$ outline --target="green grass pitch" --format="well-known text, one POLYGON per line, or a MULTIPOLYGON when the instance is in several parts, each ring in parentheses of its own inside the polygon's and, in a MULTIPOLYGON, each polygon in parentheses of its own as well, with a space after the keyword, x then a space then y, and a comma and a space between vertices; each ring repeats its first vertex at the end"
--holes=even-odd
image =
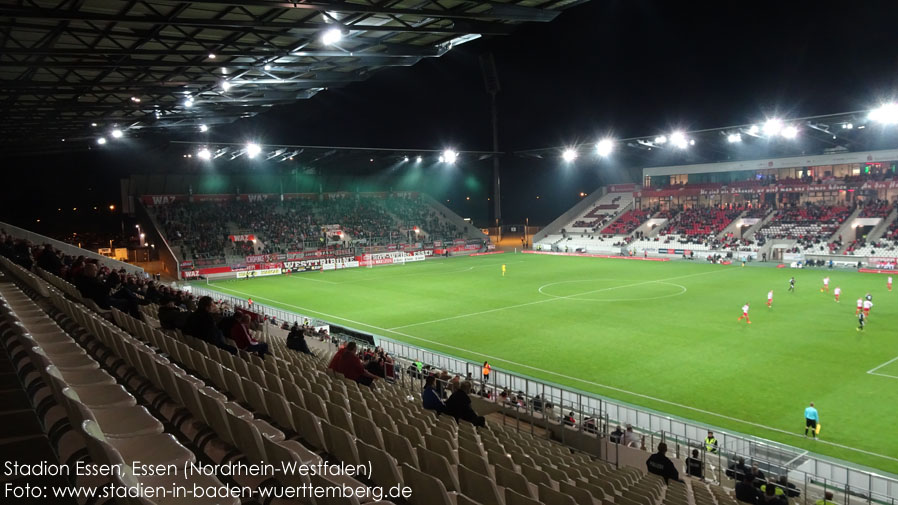
POLYGON ((884 275, 817 269, 804 270, 712 265, 700 262, 651 262, 519 254, 455 258, 403 265, 310 273, 213 283, 211 287, 224 293, 299 312, 474 361, 489 358, 494 366, 658 410, 898 473, 898 360, 885 364, 898 356, 898 292, 888 293, 884 275), (803 408, 812 400, 818 407, 823 428, 818 443, 803 437, 803 408), (864 332, 856 332, 855 300, 870 291, 875 305, 864 332), (746 300, 751 303, 751 325, 736 321, 746 300), (831 276, 830 293, 821 293, 822 278, 831 276), (842 287, 841 303, 834 302, 832 289, 842 287), (765 306, 768 290, 774 290, 773 308, 765 306), (796 276, 796 292, 788 292, 788 278, 796 276), (507 264, 507 275, 501 276, 501 264, 507 264))

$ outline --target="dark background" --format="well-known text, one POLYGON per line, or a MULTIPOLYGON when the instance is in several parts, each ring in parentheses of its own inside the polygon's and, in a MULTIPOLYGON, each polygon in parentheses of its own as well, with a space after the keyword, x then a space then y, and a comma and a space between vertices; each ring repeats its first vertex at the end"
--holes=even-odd
MULTIPOLYGON (((796 117, 868 109, 894 96, 898 66, 898 32, 895 28, 896 4, 888 1, 836 2, 767 1, 741 2, 623 0, 594 1, 562 13, 553 23, 522 26, 510 37, 483 39, 456 47, 442 58, 426 60, 413 67, 383 71, 364 82, 325 91, 310 99, 214 130, 208 136, 144 137, 57 155, 13 157, 3 154, 8 181, 0 191, 1 219, 49 234, 120 226, 120 218, 107 210, 110 203, 120 207, 119 179, 134 174, 254 172, 290 175, 297 170, 343 177, 341 187, 366 174, 402 176, 407 166, 398 165, 396 157, 335 155, 313 164, 305 160, 281 163, 217 162, 210 166, 182 156, 191 150, 168 140, 257 142, 428 149, 491 150, 489 104, 477 58, 486 51, 494 54, 499 76, 500 150, 508 153, 516 150, 591 142, 607 134, 619 138, 748 123, 767 116, 796 117)), ((583 159, 569 166, 555 156, 533 159, 506 154, 502 159, 504 222, 546 224, 575 203, 580 195, 609 182, 636 181, 643 164, 583 159)), ((424 175, 423 188, 464 216, 486 225, 491 164, 466 155, 452 173, 424 175)))

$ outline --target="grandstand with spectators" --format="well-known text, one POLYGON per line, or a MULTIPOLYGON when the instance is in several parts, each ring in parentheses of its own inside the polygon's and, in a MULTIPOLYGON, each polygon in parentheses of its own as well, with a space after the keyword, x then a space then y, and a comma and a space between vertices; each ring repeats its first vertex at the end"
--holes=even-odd
POLYGON ((832 261, 845 265, 868 264, 889 265, 898 254, 896 246, 896 207, 898 200, 897 151, 876 151, 871 152, 698 165, 647 168, 643 170, 643 185, 624 188, 627 192, 617 193, 621 186, 610 186, 593 193, 592 202, 582 202, 576 207, 594 207, 607 198, 632 198, 632 207, 610 215, 603 227, 581 228, 569 225, 568 212, 543 229, 534 239, 535 248, 563 252, 665 256, 697 253, 702 258, 715 255, 756 260, 769 260, 797 263, 808 259, 832 261))

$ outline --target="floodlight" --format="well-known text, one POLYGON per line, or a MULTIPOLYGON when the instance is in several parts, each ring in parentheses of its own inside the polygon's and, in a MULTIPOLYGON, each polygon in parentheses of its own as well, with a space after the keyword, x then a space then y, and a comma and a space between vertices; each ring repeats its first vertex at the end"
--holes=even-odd
POLYGON ((596 146, 597 154, 602 157, 606 157, 611 154, 614 148, 614 140, 606 138, 599 141, 596 146))
POLYGON ((191 108, 193 105, 194 104, 193 99, 188 97, 184 102, 183 105, 187 108, 191 108))
POLYGON ((854 125, 851 123, 846 123, 842 124, 842 129, 853 129, 854 125))
POLYGON ((107 141, 105 137, 99 137, 97 140, 97 144, 102 145, 106 144, 107 141))
POLYGON ((199 127, 199 130, 202 132, 207 132, 209 128, 208 127, 207 125, 203 124, 202 123, 199 127))
POLYGON ((776 135, 780 133, 784 127, 782 121, 775 118, 771 118, 765 122, 763 128, 763 132, 766 136, 771 137, 776 135))
POLYGON ((129 99, 133 102, 138 103, 142 102, 141 101, 141 99, 139 97, 133 96, 129 99))
POLYGON ((793 139, 797 137, 798 133, 798 128, 793 125, 789 125, 784 128, 781 133, 784 138, 789 139, 793 139))
POLYGON ((123 134, 123 132, 119 129, 113 129, 111 133, 112 137, 117 139, 122 138, 123 134))
POLYGON ((264 66, 264 70, 266 71, 270 71, 272 67, 270 66, 272 65, 267 64, 264 66))
POLYGON ((343 36, 342 31, 338 28, 331 28, 323 32, 321 36, 321 42, 325 45, 332 45, 342 40, 343 36))
POLYGON ((686 149, 690 145, 684 133, 680 131, 676 131, 670 135, 670 142, 675 146, 681 149, 686 149))
POLYGON ((898 104, 894 103, 886 103, 875 109, 870 112, 868 117, 872 120, 887 125, 894 124, 898 124, 898 104))
POLYGON ((455 150, 451 149, 447 149, 443 151, 441 162, 442 161, 449 164, 454 164, 457 160, 458 154, 455 150))
POLYGON ((210 160, 211 158, 211 153, 208 149, 204 147, 204 148, 200 149, 197 154, 197 157, 203 160, 210 160))
POLYGON ((224 79, 221 83, 221 86, 222 90, 226 92, 227 91, 231 88, 231 83, 225 80, 224 79))
POLYGON ((92 127, 97 127, 97 123, 93 122, 91 124, 92 127))
POLYGON ((409 158, 408 156, 404 156, 403 161, 404 162, 409 162, 409 158))
POLYGON ((742 141, 741 134, 737 133, 732 133, 727 136, 727 141, 730 143, 738 143, 742 141))
POLYGON ((576 150, 572 148, 566 148, 562 154, 562 158, 564 161, 569 163, 575 160, 579 156, 576 150))
POLYGON ((422 155, 421 157, 420 155, 416 157, 416 163, 421 163, 423 160, 422 155))
POLYGON ((249 158, 253 158, 261 153, 261 146, 255 143, 246 143, 246 153, 249 158))
POLYGON ((759 127, 756 125, 751 125, 751 126, 748 131, 750 133, 748 134, 757 135, 759 131, 759 127))
POLYGON ((215 59, 216 57, 217 56, 213 53, 210 53, 208 56, 209 59, 215 59))
POLYGON ((662 135, 660 136, 659 136, 654 139, 654 143, 658 145, 665 144, 668 140, 666 136, 662 135))

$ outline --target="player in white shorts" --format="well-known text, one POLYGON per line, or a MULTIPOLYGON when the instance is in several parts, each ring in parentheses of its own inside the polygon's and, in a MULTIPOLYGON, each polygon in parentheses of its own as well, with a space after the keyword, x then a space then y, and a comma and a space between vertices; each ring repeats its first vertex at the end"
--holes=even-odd
POLYGON ((768 293, 767 298, 767 304, 768 308, 771 308, 772 306, 773 292, 771 289, 768 293))
POLYGON ((741 321, 742 319, 746 319, 747 324, 751 324, 751 322, 748 315, 749 307, 749 303, 747 302, 742 306, 743 315, 738 318, 737 321, 741 321))
POLYGON ((834 295, 836 303, 837 302, 839 302, 839 298, 841 293, 841 288, 837 286, 834 291, 834 295))

